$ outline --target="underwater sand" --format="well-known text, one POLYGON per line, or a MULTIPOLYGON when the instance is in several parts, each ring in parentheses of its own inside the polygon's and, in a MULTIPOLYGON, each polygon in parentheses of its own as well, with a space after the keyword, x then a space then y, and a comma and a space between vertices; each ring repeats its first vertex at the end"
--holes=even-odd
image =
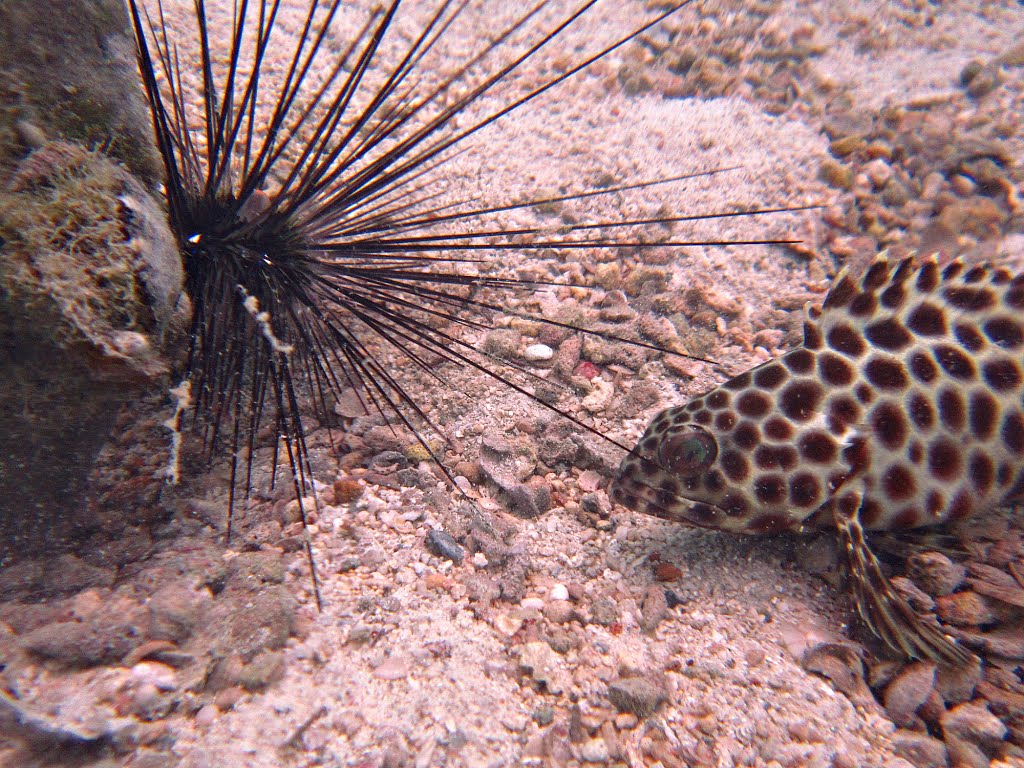
MULTIPOLYGON (((605 487, 620 453, 585 434, 599 456, 592 469, 544 475, 554 505, 533 520, 511 516, 484 484, 465 484, 484 518, 466 520, 446 484, 399 488, 366 482, 358 501, 327 505, 312 534, 325 610, 317 615, 303 560, 287 554, 286 586, 302 604, 300 627, 284 648, 284 676, 261 694, 230 686, 216 701, 183 694, 190 672, 173 669, 164 696, 196 702, 158 718, 164 735, 110 766, 401 766, 623 765, 908 766, 894 750, 896 727, 873 697, 849 697, 799 663, 804 650, 818 641, 845 639, 851 609, 841 589, 814 571, 834 568, 829 539, 745 538, 683 528, 610 505, 605 487), (609 698, 609 684, 633 677, 665 699, 648 720, 619 712, 609 698), (457 565, 430 552, 424 541, 431 528, 471 532, 480 546, 457 565), (679 605, 664 604, 666 588, 679 605)), ((1009 49, 1024 26, 1024 11, 1012 3, 927 6, 908 25, 885 3, 782 2, 771 5, 769 19, 785 31, 812 24, 824 51, 810 60, 822 91, 773 116, 752 92, 705 100, 661 96, 678 84, 666 70, 653 70, 651 88, 629 96, 616 83, 619 67, 636 63, 627 50, 479 134, 472 150, 453 163, 450 196, 502 201, 560 189, 585 190, 605 173, 627 183, 727 166, 738 170, 629 196, 565 205, 576 220, 717 211, 740 205, 769 207, 814 204, 841 208, 851 194, 825 184, 818 171, 830 151, 820 108, 828 101, 822 80, 847 93, 852 114, 960 94, 959 73, 970 59, 989 60, 1009 49)), ((702 330, 702 353, 722 364, 650 360, 637 370, 621 364, 603 365, 613 396, 605 407, 590 414, 569 394, 558 402, 628 445, 653 415, 789 347, 803 302, 820 300, 838 263, 825 250, 836 238, 819 210, 743 221, 726 219, 694 229, 710 237, 802 239, 801 249, 761 246, 673 250, 659 267, 670 275, 665 291, 690 292, 725 319, 702 330), (628 398, 640 380, 646 396, 628 398)), ((461 451, 453 461, 477 462, 482 442, 535 446, 555 417, 488 380, 447 364, 442 371, 453 390, 409 378, 409 388, 461 451)), ((51 702, 76 689, 82 709, 110 707, 107 695, 129 671, 102 668, 73 674, 22 669, 22 696, 51 702)), ((222 468, 191 480, 179 494, 186 510, 226 506, 226 473, 222 468)), ((642 3, 626 2, 582 20, 583 38, 628 30, 642 15, 642 3)), ((567 301, 600 308, 604 292, 581 296, 564 290, 523 305, 551 312, 567 301)), ((1009 84, 987 98, 1002 99, 1007 122, 1024 117, 1020 84, 1009 84)), ((558 225, 558 219, 526 208, 509 216, 509 226, 558 225)), ((1019 237, 979 239, 978 247, 1024 256, 1019 237)), ((317 478, 328 485, 342 473, 335 458, 322 451, 317 478)), ((866 244, 844 235, 851 261, 862 257, 866 244)), ((965 99, 957 119, 988 114, 965 99)), ((594 277, 600 265, 575 254, 583 274, 594 277)), ((630 304, 642 316, 652 311, 641 292, 630 304)), ((213 527, 191 527, 190 536, 215 540, 213 527)), ((625 259, 627 277, 645 258, 631 253, 625 259)), ((704 11, 725 24, 726 2, 704 11)), ((692 24, 698 10, 686 8, 674 19, 692 24)), ((18 766, 25 755, 8 750, 5 765, 18 766)), ((510 255, 508 269, 522 269, 528 260, 510 255)), ((170 14, 171 24, 188 25, 187 15, 170 14)), ((1007 142, 1021 160, 1019 137, 1007 142)))

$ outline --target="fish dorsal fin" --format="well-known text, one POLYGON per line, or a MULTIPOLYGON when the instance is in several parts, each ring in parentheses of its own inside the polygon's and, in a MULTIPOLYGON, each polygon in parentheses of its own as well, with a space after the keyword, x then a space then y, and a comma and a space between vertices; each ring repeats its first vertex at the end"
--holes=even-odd
MULTIPOLYGON (((969 265, 957 258, 942 268, 935 257, 892 259, 883 250, 859 277, 855 279, 846 268, 840 271, 828 292, 817 317, 810 315, 805 325, 805 345, 814 348, 814 343, 836 334, 837 341, 828 345, 845 352, 843 337, 851 351, 864 343, 889 351, 905 347, 911 334, 936 337, 949 335, 959 318, 966 315, 991 312, 999 300, 997 287, 1015 279, 1007 269, 993 264, 969 265)), ((1011 300, 1015 307, 1019 297, 1011 300)))
POLYGON ((925 259, 916 266, 913 256, 898 260, 889 258, 887 251, 881 251, 858 278, 845 266, 839 271, 820 306, 805 305, 804 346, 813 349, 821 348, 825 337, 839 325, 848 336, 862 336, 866 325, 899 307, 915 288, 911 284, 913 275, 923 269, 934 270, 938 281, 940 271, 934 258, 925 259))

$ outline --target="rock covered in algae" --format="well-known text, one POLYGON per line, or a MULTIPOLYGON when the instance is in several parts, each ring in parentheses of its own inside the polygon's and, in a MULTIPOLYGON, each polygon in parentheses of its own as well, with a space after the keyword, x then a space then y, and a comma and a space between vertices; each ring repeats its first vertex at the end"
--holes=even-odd
POLYGON ((138 81, 126 15, 121 0, 72 0, 55 15, 50 4, 13 0, 0 3, 0 564, 68 541, 97 525, 82 492, 96 456, 107 438, 120 407, 142 391, 164 385, 188 319, 181 260, 161 207, 147 189, 159 176, 150 125, 138 81))
POLYGON ((0 535, 6 546, 19 551, 65 538, 81 525, 84 502, 77 496, 121 406, 127 399, 164 379, 171 369, 164 350, 175 346, 187 316, 187 300, 183 300, 181 260, 160 209, 137 180, 109 158, 73 143, 51 141, 28 155, 4 181, 0 194, 0 369, 0 535))

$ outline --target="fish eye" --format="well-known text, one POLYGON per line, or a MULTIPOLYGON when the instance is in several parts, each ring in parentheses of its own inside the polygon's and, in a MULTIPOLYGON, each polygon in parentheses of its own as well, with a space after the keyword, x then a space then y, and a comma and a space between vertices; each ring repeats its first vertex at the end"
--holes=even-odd
POLYGON ((688 426, 664 439, 658 450, 658 460, 666 470, 684 477, 692 477, 708 470, 717 457, 718 448, 715 438, 708 431, 696 426, 688 426))

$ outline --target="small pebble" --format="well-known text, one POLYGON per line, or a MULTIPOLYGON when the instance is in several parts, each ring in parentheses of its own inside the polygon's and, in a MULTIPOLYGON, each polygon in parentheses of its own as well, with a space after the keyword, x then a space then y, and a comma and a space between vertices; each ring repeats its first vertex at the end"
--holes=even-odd
POLYGON ((532 362, 539 362, 551 360, 554 354, 553 349, 545 344, 532 344, 525 348, 523 355, 526 360, 532 362))
POLYGON ((207 727, 211 725, 216 721, 218 714, 218 708, 212 704, 206 704, 198 710, 194 718, 197 725, 203 727, 207 727))
POLYGON ((446 558, 458 565, 462 563, 464 558, 464 552, 461 546, 455 541, 451 535, 441 530, 431 529, 426 536, 425 542, 428 549, 437 556, 446 558))
POLYGON ((553 601, 565 601, 569 599, 569 593, 568 588, 564 585, 560 583, 553 585, 549 593, 549 599, 553 601))
POLYGON ((538 611, 543 609, 545 604, 542 598, 536 597, 527 597, 522 600, 520 604, 523 609, 529 611, 538 611))
POLYGON ((636 715, 629 713, 621 713, 615 716, 614 721, 615 725, 618 730, 631 730, 637 727, 639 720, 636 715))
POLYGON ((393 656, 386 659, 374 669, 373 676, 380 680, 393 681, 403 679, 409 674, 409 666, 405 659, 393 656))
POLYGON ((584 762, 593 763, 606 763, 609 758, 609 753, 606 742, 603 738, 592 738, 585 742, 580 749, 580 756, 584 762))

